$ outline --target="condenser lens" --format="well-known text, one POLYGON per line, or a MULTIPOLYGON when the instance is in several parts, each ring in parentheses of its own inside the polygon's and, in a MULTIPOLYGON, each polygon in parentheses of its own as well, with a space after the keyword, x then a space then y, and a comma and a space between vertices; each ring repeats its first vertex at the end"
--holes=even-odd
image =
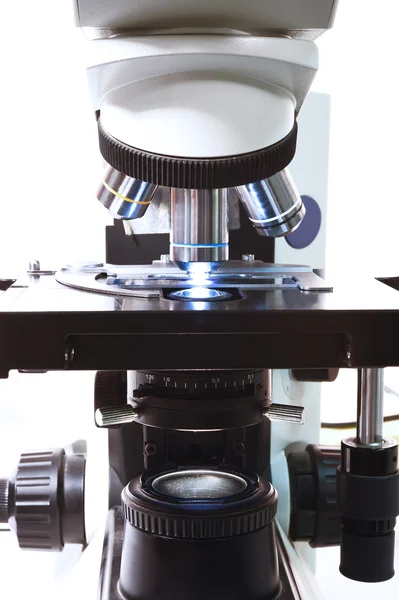
POLYGON ((192 288, 184 289, 175 291, 170 294, 170 298, 175 300, 192 301, 217 301, 228 300, 232 298, 232 294, 223 290, 201 287, 194 287, 192 288))
POLYGON ((161 475, 153 480, 152 487, 155 491, 163 495, 184 500, 192 500, 220 499, 235 495, 245 491, 248 485, 245 479, 236 474, 224 472, 201 469, 190 469, 180 472, 174 472, 161 475))

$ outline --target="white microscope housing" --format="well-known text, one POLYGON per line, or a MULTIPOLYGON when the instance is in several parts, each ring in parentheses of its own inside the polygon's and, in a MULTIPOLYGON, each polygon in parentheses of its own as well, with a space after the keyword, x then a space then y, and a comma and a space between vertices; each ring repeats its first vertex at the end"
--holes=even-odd
POLYGON ((97 196, 115 218, 131 220, 143 216, 158 186, 171 187, 171 258, 178 266, 190 272, 195 262, 201 262, 209 272, 228 259, 228 190, 235 188, 257 233, 273 237, 284 236, 298 227, 306 211, 286 168, 295 154, 297 131, 296 119, 318 68, 318 50, 313 40, 324 30, 332 26, 337 1, 331 0, 286 0, 280 1, 218 2, 145 2, 77 0, 77 21, 89 39, 88 76, 93 108, 98 118, 101 151, 108 167, 97 196))

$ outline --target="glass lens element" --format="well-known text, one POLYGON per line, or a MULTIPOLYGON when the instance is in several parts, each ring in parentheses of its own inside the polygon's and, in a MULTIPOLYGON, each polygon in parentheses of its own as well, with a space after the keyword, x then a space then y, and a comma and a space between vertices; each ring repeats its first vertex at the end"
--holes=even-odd
POLYGON ((201 287, 187 288, 189 289, 178 290, 170 294, 170 298, 175 300, 198 301, 227 300, 231 299, 232 296, 233 295, 223 290, 201 287))
POLYGON ((189 470, 164 474, 155 479, 152 484, 154 490, 164 495, 186 500, 193 499, 220 499, 238 494, 246 490, 247 486, 246 480, 238 475, 231 473, 215 471, 203 469, 189 469, 189 470))

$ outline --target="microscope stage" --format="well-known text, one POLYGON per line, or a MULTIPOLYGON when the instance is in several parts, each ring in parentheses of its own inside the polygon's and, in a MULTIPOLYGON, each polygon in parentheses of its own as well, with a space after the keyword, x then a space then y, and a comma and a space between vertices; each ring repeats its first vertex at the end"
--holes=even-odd
POLYGON ((186 276, 172 267, 167 277, 155 275, 159 265, 154 268, 148 285, 148 272, 152 267, 135 267, 133 280, 127 268, 101 265, 87 270, 65 270, 55 274, 30 274, 18 280, 0 296, 0 377, 6 377, 11 369, 34 371, 39 370, 213 369, 248 368, 317 368, 379 366, 399 366, 399 293, 373 278, 336 282, 333 291, 306 291, 299 289, 300 281, 307 282, 304 289, 331 288, 305 267, 290 267, 290 276, 277 265, 274 272, 255 274, 252 281, 233 272, 218 274, 219 279, 198 289, 226 291, 229 301, 210 301, 206 299, 183 301, 169 298, 187 286, 190 293, 193 288, 186 276), (82 290, 84 281, 110 287, 107 293, 82 290), (114 288, 120 282, 122 289, 114 288))

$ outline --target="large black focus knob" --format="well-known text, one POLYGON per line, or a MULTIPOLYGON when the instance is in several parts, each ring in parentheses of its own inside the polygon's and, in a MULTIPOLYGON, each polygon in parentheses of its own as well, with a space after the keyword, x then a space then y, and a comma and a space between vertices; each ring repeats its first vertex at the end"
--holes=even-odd
POLYGON ((66 454, 64 449, 51 449, 22 454, 16 470, 10 479, 0 479, 0 522, 4 524, 8 523, 11 529, 15 531, 21 549, 56 551, 61 551, 65 543, 86 544, 84 517, 84 487, 86 458, 84 454, 66 454))
POLYGON ((312 547, 321 547, 339 545, 340 541, 341 526, 336 504, 336 471, 341 459, 340 447, 333 447, 309 445, 304 449, 293 445, 287 455, 287 461, 289 470, 291 503, 290 528, 289 532, 290 538, 294 541, 300 540, 309 542, 312 547))

